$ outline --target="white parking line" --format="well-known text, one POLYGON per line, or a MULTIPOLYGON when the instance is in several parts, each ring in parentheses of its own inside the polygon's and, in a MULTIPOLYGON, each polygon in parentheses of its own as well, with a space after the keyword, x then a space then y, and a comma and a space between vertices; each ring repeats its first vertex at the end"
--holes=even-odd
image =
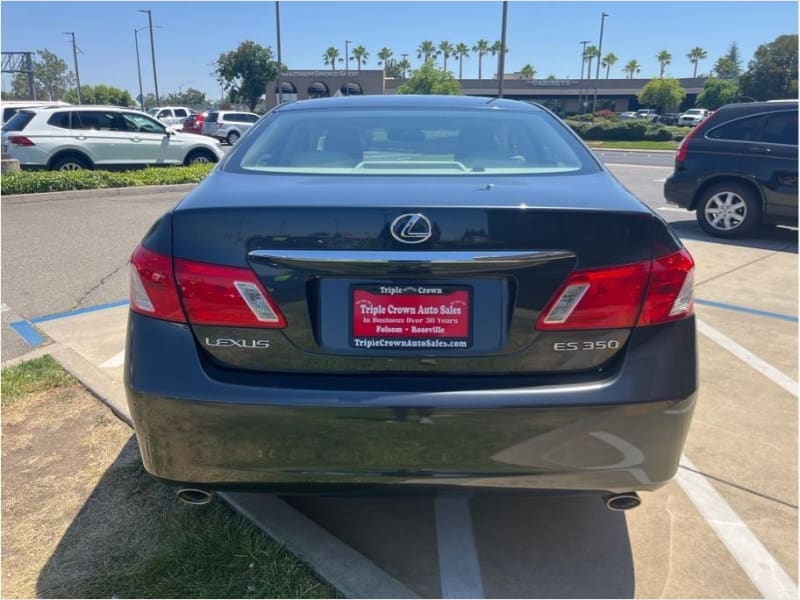
POLYGON ((658 207, 658 210, 662 211, 673 212, 677 212, 686 213, 690 212, 683 208, 673 207, 669 207, 663 206, 665 207, 658 207))
POLYGON ((440 581, 442 598, 485 598, 477 550, 475 542, 469 502, 472 494, 455 492, 451 493, 444 492, 437 495, 435 501, 435 511, 440 581))
POLYGON ((698 331, 753 368, 796 397, 798 397, 798 382, 794 380, 743 347, 733 340, 699 319, 696 320, 698 331))
POLYGON ((114 368, 122 366, 124 362, 125 356, 125 350, 123 349, 122 351, 112 357, 101 364, 100 365, 101 368, 114 368))
POLYGON ((653 182, 658 183, 663 183, 667 180, 665 178, 661 178, 659 179, 654 179, 653 182))
POLYGON ((628 163, 603 163, 609 167, 629 167, 638 168, 659 169, 663 169, 671 171, 673 170, 673 166, 655 165, 627 164, 628 163))
POLYGON ((685 468, 677 470, 676 481, 712 528, 762 595, 768 599, 797 599, 798 589, 795 583, 777 562, 741 519, 703 475, 696 473, 697 469, 687 457, 682 456, 680 465, 685 468))

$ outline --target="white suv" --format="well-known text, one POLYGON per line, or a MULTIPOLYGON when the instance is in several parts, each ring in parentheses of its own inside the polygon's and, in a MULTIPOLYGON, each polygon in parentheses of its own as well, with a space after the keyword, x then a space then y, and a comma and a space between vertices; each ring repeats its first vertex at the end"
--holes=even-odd
POLYGON ((148 114, 165 124, 173 126, 178 130, 182 129, 184 121, 191 115, 196 114, 196 111, 186 107, 154 107, 147 111, 148 114))
POLYGON ((259 115, 254 113, 235 111, 210 111, 206 117, 203 126, 202 132, 204 135, 211 136, 232 145, 236 143, 243 134, 248 130, 260 119, 259 115))
POLYGON ((710 115, 710 110, 699 108, 692 108, 681 114, 678 119, 678 126, 696 126, 710 115))
POLYGON ((201 135, 178 132, 140 111, 125 108, 96 106, 92 105, 25 109, 19 111, 2 128, 2 151, 19 161, 22 168, 44 168, 52 170, 68 170, 153 165, 183 165, 216 162, 224 155, 219 143, 201 135))

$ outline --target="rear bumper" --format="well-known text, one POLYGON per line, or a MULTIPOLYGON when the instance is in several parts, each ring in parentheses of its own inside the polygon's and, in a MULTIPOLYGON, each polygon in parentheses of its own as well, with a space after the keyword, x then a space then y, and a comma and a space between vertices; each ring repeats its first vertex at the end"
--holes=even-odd
POLYGON ((675 473, 694 408, 696 393, 696 352, 694 319, 633 333, 624 366, 602 380, 559 386, 516 385, 508 378, 496 378, 493 389, 486 378, 459 381, 450 386, 427 379, 331 377, 320 380, 303 377, 237 373, 216 367, 199 354, 189 328, 136 315, 130 316, 125 378, 128 399, 146 469, 158 478, 216 488, 253 488, 280 491, 330 491, 377 486, 595 490, 605 491, 652 490, 667 482, 675 473))
POLYGON ((696 179, 686 176, 679 172, 675 172, 665 180, 663 191, 664 196, 667 201, 689 210, 694 210, 694 199, 697 183, 696 179))

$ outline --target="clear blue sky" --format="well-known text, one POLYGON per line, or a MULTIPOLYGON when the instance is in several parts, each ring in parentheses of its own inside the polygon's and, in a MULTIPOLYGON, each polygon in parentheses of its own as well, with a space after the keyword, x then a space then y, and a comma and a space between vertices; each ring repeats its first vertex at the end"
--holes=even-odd
MULTIPOLYGON (((133 30, 147 24, 147 17, 136 9, 152 9, 155 31, 155 43, 160 94, 192 86, 216 98, 220 90, 211 74, 216 57, 247 39, 275 48, 274 2, 117 2, 43 2, 2 0, 2 51, 34 51, 45 47, 65 59, 72 69, 71 43, 65 31, 75 31, 80 49, 79 66, 82 84, 106 83, 138 93, 133 30)), ((626 61, 636 58, 642 65, 641 78, 659 74, 655 55, 664 48, 674 55, 666 75, 685 78, 693 73, 685 54, 697 44, 708 51, 708 59, 700 63, 700 72, 707 72, 734 40, 738 45, 745 68, 756 48, 780 35, 798 32, 798 6, 795 1, 715 2, 539 2, 511 1, 509 8, 507 73, 530 63, 538 70, 537 76, 576 77, 580 70, 580 40, 598 41, 601 11, 607 12, 602 53, 613 52, 620 58, 611 73, 620 77, 626 61)), ((328 46, 335 45, 344 57, 345 38, 365 46, 370 53, 366 68, 377 68, 377 52, 386 45, 398 56, 405 52, 417 67, 416 49, 422 40, 463 42, 471 46, 481 37, 491 42, 500 38, 502 2, 306 2, 285 0, 280 3, 283 62, 291 69, 323 68, 322 55, 328 46)), ((145 94, 154 90, 148 32, 139 33, 145 94)), ((477 58, 465 58, 464 77, 477 77, 477 58)), ((494 74, 497 60, 488 55, 483 62, 484 77, 494 74)), ((457 73, 457 63, 447 66, 457 73)), ((2 77, 7 90, 8 75, 2 77)))

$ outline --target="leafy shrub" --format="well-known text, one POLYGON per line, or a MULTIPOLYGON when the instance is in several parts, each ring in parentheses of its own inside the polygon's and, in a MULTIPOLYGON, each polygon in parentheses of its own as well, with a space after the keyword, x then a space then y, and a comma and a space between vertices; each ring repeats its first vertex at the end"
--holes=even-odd
POLYGON ((571 116, 571 120, 582 122, 594 122, 594 116, 590 113, 585 113, 583 114, 579 114, 572 117, 571 116))
POLYGON ((94 170, 68 171, 24 171, 3 176, 0 182, 0 194, 19 194, 126 187, 156 185, 167 185, 200 182, 213 168, 214 164, 200 164, 191 166, 154 168, 147 168, 139 170, 114 172, 94 170))
POLYGON ((618 116, 615 112, 605 109, 601 109, 603 110, 599 110, 595 113, 595 117, 599 119, 612 120, 618 120, 618 116))
POLYGON ((672 139, 673 133, 669 128, 652 124, 643 120, 621 121, 601 120, 591 123, 570 120, 566 122, 583 140, 606 141, 666 141, 672 139))

